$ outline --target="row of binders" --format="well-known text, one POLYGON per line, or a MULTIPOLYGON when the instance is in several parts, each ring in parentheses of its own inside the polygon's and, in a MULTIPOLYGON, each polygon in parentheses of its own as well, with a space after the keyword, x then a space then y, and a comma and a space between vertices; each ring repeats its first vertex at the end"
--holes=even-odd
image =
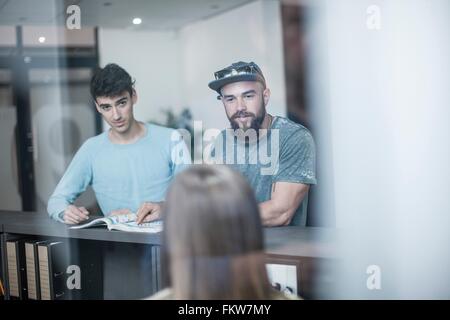
POLYGON ((62 270, 66 254, 70 254, 62 241, 41 240, 29 240, 17 239, 6 241, 7 272, 9 292, 10 299, 18 299, 23 300, 27 299, 40 300, 54 300, 63 299, 66 293, 64 281, 65 270, 62 270))
POLYGON ((24 300, 28 299, 37 300, 50 300, 71 299, 72 294, 71 290, 68 290, 66 282, 67 278, 66 269, 70 261, 71 250, 69 244, 63 241, 41 240, 20 239, 6 240, 6 273, 10 299, 17 299, 24 300))

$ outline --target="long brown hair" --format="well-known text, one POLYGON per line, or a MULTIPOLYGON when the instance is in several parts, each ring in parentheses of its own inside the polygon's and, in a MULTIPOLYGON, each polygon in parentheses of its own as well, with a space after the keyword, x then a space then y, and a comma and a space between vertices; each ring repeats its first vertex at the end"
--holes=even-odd
POLYGON ((270 287, 264 263, 264 249, 262 227, 257 203, 250 187, 241 175, 224 166, 198 165, 191 167, 178 175, 169 190, 163 210, 164 218, 163 253, 163 268, 167 273, 165 278, 166 284, 172 286, 175 299, 269 299, 270 287))

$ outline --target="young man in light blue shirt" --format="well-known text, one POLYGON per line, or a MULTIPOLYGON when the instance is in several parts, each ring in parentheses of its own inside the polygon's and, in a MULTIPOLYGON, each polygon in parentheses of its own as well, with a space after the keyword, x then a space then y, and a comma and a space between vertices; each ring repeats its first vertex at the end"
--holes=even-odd
POLYGON ((102 69, 98 69, 91 80, 91 94, 95 102, 97 110, 111 127, 108 131, 89 139, 83 144, 75 155, 48 202, 48 214, 54 219, 67 224, 76 224, 88 219, 89 213, 86 208, 73 205, 77 197, 91 184, 99 205, 104 215, 113 215, 134 212, 138 214, 138 222, 150 221, 160 218, 161 204, 165 197, 166 190, 174 175, 190 164, 190 154, 180 135, 176 130, 137 121, 133 114, 133 107, 137 100, 137 96, 132 79, 126 71, 116 64, 108 64, 102 69))

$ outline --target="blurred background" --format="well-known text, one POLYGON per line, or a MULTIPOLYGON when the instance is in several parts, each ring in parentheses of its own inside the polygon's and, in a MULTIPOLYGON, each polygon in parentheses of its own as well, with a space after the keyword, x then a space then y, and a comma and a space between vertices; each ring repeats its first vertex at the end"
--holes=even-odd
MULTIPOLYGON (((203 122, 203 129, 228 127, 228 123, 222 106, 207 85, 215 71, 239 60, 256 62, 262 69, 272 94, 268 109, 270 114, 288 117, 312 130, 317 148, 317 185, 311 189, 307 226, 335 228, 340 236, 336 247, 342 262, 335 272, 336 290, 327 292, 328 297, 361 298, 450 298, 450 169, 450 89, 450 3, 446 0, 334 0, 173 0, 157 1, 83 0, 79 1, 31 0, 0 0, 0 177, 1 181, 0 210, 45 211, 47 200, 79 146, 88 138, 107 129, 95 109, 89 94, 89 81, 94 68, 113 62, 122 66, 135 78, 138 97, 135 113, 137 120, 181 127, 195 120, 203 122), (368 282, 373 270, 381 276, 372 285, 368 282)), ((78 201, 95 209, 95 197, 89 191, 78 201)))

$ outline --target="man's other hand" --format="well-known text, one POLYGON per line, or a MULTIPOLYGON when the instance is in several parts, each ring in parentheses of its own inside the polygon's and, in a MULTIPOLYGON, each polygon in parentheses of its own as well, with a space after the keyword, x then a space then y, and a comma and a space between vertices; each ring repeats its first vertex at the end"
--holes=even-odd
POLYGON ((77 224, 86 220, 89 218, 89 214, 88 210, 84 207, 77 207, 73 205, 70 205, 65 209, 63 217, 64 223, 69 224, 77 224))
POLYGON ((137 212, 137 221, 136 219, 137 224, 140 224, 144 222, 148 222, 160 219, 161 217, 161 208, 163 203, 161 202, 144 202, 140 207, 137 212))

